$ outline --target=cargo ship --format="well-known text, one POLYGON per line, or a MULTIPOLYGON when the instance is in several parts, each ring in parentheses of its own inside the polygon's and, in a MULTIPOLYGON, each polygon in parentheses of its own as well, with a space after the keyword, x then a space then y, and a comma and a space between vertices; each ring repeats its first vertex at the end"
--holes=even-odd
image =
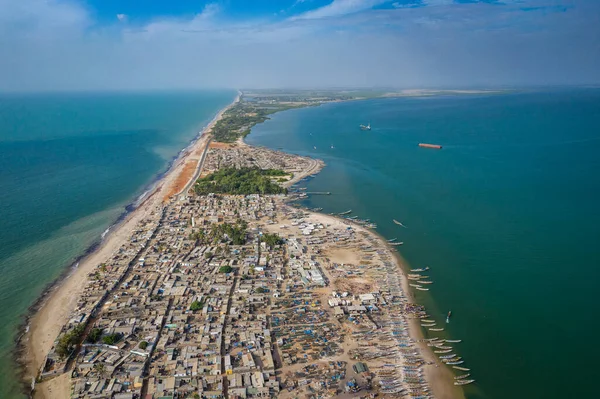
POLYGON ((440 145, 435 144, 419 143, 419 147, 435 149, 442 149, 442 146, 440 145))

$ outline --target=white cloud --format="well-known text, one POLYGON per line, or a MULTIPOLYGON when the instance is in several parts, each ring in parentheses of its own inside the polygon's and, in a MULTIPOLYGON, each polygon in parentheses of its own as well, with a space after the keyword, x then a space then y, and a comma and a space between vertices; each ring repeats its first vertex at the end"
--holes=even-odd
POLYGON ((225 12, 215 5, 208 6, 199 14, 189 18, 159 18, 146 24, 122 23, 115 18, 112 25, 102 26, 80 4, 61 0, 0 0, 0 90, 37 90, 231 87, 320 86, 449 86, 549 82, 600 82, 600 54, 596 51, 600 35, 590 15, 600 15, 600 2, 567 13, 543 14, 518 12, 518 7, 470 6, 381 9, 352 13, 349 8, 328 11, 329 18, 308 18, 275 22, 267 20, 227 20, 225 12))
POLYGON ((316 19, 340 16, 371 9, 375 6, 382 4, 389 0, 333 0, 333 2, 327 5, 290 18, 291 20, 310 19, 316 19))
POLYGON ((126 14, 116 14, 117 19, 122 22, 123 22, 127 21, 128 17, 126 14))

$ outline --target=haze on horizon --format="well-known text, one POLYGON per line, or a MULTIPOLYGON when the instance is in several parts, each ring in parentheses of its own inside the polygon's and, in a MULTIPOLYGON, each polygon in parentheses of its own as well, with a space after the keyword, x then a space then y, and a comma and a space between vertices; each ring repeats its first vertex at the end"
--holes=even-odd
POLYGON ((252 0, 180 0, 176 2, 121 0, 0 0, 0 91, 12 91, 211 88, 224 87, 358 87, 379 86, 404 88, 425 87, 475 87, 600 84, 600 0, 252 0))

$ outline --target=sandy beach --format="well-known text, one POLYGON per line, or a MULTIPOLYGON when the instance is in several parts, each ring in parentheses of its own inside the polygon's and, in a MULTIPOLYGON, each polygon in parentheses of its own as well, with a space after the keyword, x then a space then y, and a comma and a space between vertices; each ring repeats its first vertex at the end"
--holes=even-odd
MULTIPOLYGON (((431 348, 427 346, 425 342, 419 342, 423 337, 418 318, 409 320, 410 336, 417 344, 425 361, 431 363, 423 367, 426 379, 436 399, 464 399, 464 393, 462 389, 453 385, 454 380, 452 372, 434 354, 431 348)), ((368 235, 378 242, 380 246, 386 248, 400 274, 404 277, 409 266, 406 260, 388 244, 384 238, 375 232, 362 226, 352 223, 352 227, 358 232, 368 235)), ((331 262, 343 264, 361 264, 361 252, 355 248, 344 248, 327 253, 331 262)), ((351 223, 339 217, 313 212, 305 212, 310 214, 310 219, 322 224, 343 229, 351 223)), ((407 278, 402 278, 402 288, 411 303, 415 303, 407 278)), ((284 235, 286 231, 276 226, 268 226, 268 230, 284 235)), ((289 220, 279 220, 280 223, 289 223, 289 220)), ((366 294, 369 280, 360 282, 367 283, 366 294)), ((336 287, 329 287, 329 292, 336 287)))
MULTIPOLYGON (((25 381, 31 381, 32 377, 36 376, 62 327, 66 323, 80 296, 88 277, 97 265, 105 261, 121 246, 122 242, 128 239, 136 225, 145 218, 167 198, 180 192, 188 182, 182 182, 179 176, 190 171, 189 162, 199 161, 210 140, 209 135, 213 127, 222 117, 224 112, 241 99, 239 93, 233 103, 219 112, 215 117, 203 130, 196 140, 182 153, 162 179, 156 185, 142 203, 108 234, 97 250, 87 256, 79 262, 79 266, 61 281, 56 283, 45 297, 44 301, 29 319, 29 330, 22 338, 21 344, 24 349, 21 360, 25 367, 25 381)), ((62 376, 43 383, 37 384, 34 397, 47 399, 69 397, 69 379, 62 376)))

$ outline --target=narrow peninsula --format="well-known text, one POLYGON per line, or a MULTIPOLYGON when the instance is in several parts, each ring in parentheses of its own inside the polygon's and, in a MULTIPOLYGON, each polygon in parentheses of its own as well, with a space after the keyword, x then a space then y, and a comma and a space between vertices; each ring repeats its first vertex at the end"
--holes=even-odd
POLYGON ((281 110, 366 97, 360 92, 245 92, 213 121, 184 153, 153 191, 68 278, 56 285, 29 320, 30 329, 22 340, 27 381, 35 398, 174 398, 341 397, 462 398, 461 386, 471 381, 467 374, 456 377, 450 365, 463 363, 453 351, 456 341, 445 339, 423 307, 412 302, 408 281, 426 278, 417 270, 408 275, 395 248, 367 227, 353 220, 302 209, 289 202, 298 196, 296 183, 325 167, 323 161, 244 144, 243 139, 254 125, 281 110), (422 337, 423 327, 429 328, 428 339, 422 337))

